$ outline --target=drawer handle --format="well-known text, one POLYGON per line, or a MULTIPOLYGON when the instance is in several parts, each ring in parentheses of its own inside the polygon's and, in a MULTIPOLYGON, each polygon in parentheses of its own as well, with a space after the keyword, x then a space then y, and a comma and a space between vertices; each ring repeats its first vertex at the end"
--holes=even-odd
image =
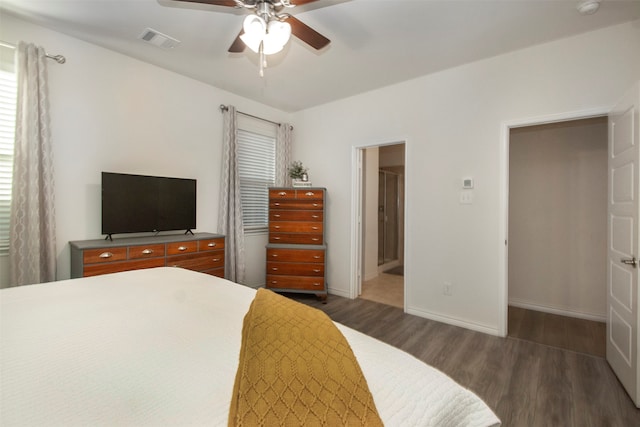
POLYGON ((316 269, 312 270, 316 273, 318 273, 322 271, 319 269, 316 269))
POLYGON ((319 241, 319 238, 312 238, 313 241, 319 241))
POLYGON ((320 205, 316 203, 313 204, 314 207, 318 207, 320 205))
POLYGON ((188 249, 186 246, 179 246, 178 249, 178 251, 184 251, 188 249))
POLYGON ((218 262, 222 259, 220 258, 215 258, 214 257, 213 262, 218 262))
POLYGON ((308 192, 306 192, 305 195, 307 196, 311 196, 315 195, 315 193, 310 191, 308 192))
POLYGON ((280 206, 280 203, 277 202, 273 204, 276 206, 280 206))
POLYGON ((276 254, 272 254, 273 259, 274 258, 277 258, 279 256, 276 254))
POLYGON ((318 227, 312 226, 312 230, 318 230, 318 227))
POLYGON ((142 252, 142 254, 146 255, 153 254, 154 251, 151 249, 144 249, 142 252))
POLYGON ((104 252, 99 255, 99 258, 106 259, 113 257, 113 254, 110 252, 104 252))
POLYGON ((321 284, 319 283, 313 283, 313 286, 321 286, 321 284))
POLYGON ((320 259, 320 256, 316 255, 312 258, 316 259, 320 259))
POLYGON ((282 238, 278 237, 274 237, 274 240, 279 240, 282 238))
POLYGON ((274 216, 275 218, 279 218, 282 216, 279 214, 275 214, 274 216))
POLYGON ((313 220, 314 219, 318 219, 320 217, 317 215, 312 215, 313 220))
POLYGON ((271 284, 275 284, 273 285, 278 284, 278 281, 275 281, 275 280, 271 282, 271 284))
POLYGON ((272 270, 273 271, 278 271, 278 268, 273 267, 272 270))
POLYGON ((282 191, 277 194, 281 196, 286 196, 287 194, 286 192, 282 191))
POLYGON ((216 243, 215 242, 211 242, 210 244, 209 242, 207 246, 210 247, 216 247, 216 243))
POLYGON ((275 229, 280 229, 280 226, 276 226, 278 225, 274 226, 275 229))

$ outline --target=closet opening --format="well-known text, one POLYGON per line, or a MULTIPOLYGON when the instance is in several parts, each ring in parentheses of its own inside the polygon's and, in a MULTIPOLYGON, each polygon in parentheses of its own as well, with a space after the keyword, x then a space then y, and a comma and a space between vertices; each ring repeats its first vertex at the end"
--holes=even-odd
POLYGON ((508 213, 508 336, 604 357, 606 339, 607 179, 607 116, 601 116, 513 128, 509 130, 508 180, 509 184, 508 213))

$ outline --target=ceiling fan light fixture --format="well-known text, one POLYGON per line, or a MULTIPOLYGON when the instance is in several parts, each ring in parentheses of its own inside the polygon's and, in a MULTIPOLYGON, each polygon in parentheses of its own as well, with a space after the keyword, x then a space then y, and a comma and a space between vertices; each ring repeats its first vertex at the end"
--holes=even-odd
POLYGON ((244 34, 240 36, 241 40, 253 51, 257 53, 259 52, 260 45, 266 33, 267 25, 261 17, 257 15, 248 15, 245 19, 243 25, 244 34))
POLYGON ((253 52, 259 53, 262 45, 262 52, 266 55, 274 54, 281 51, 289 40, 291 35, 291 28, 290 24, 274 19, 267 22, 261 17, 257 15, 250 15, 245 18, 243 25, 244 34, 239 37, 253 52))
POLYGON ((291 27, 288 23, 275 20, 273 20, 268 23, 266 32, 263 39, 264 45, 264 53, 267 55, 274 54, 281 51, 289 40, 291 35, 291 27))

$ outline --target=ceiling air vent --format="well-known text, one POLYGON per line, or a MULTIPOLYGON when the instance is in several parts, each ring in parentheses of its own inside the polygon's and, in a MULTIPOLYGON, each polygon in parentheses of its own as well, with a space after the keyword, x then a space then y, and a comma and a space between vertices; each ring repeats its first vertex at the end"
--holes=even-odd
POLYGON ((166 49, 171 49, 177 47, 181 42, 174 38, 150 28, 146 28, 142 34, 138 37, 141 39, 156 46, 166 49))

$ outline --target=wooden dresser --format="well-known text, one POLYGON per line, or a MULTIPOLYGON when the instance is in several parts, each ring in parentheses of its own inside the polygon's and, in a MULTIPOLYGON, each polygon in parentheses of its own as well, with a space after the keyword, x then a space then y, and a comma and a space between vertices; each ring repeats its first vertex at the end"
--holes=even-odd
POLYGON ((179 267, 206 273, 224 278, 225 250, 225 240, 223 235, 207 233, 197 233, 193 235, 176 235, 124 238, 117 238, 112 241, 98 240, 73 241, 69 242, 71 249, 71 278, 77 278, 130 270, 167 266, 179 267))
POLYGON ((267 246, 266 287, 271 290, 285 292, 313 293, 325 301, 327 295, 326 276, 326 246, 324 228, 326 189, 315 188, 269 188, 269 242, 267 246))

